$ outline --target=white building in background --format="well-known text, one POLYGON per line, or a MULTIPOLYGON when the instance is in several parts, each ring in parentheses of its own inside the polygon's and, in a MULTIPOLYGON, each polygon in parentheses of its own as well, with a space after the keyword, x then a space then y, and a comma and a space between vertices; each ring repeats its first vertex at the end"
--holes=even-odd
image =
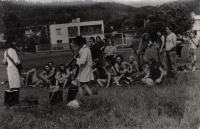
POLYGON ((72 23, 60 24, 54 24, 50 25, 49 29, 50 31, 50 38, 51 44, 59 44, 72 42, 76 37, 82 35, 80 36, 87 38, 85 39, 90 39, 88 38, 92 37, 96 38, 96 36, 100 36, 103 40, 104 36, 104 25, 102 20, 100 21, 94 21, 84 22, 80 22, 80 18, 77 18, 72 20, 72 23))
POLYGON ((194 17, 195 22, 193 26, 192 30, 194 30, 197 36, 200 38, 200 15, 196 15, 193 13, 192 12, 193 19, 194 17))

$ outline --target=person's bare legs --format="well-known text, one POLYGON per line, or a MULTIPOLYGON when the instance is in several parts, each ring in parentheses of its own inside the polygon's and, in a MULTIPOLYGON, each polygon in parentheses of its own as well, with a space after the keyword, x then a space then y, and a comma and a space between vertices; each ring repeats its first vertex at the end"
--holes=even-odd
POLYGON ((118 80, 119 76, 117 76, 113 77, 113 78, 115 82, 118 86, 122 86, 120 85, 118 80))
POLYGON ((106 79, 97 79, 97 83, 102 87, 103 87, 102 81, 104 84, 105 81, 104 80, 106 79))
POLYGON ((88 87, 88 83, 86 83, 82 84, 82 85, 90 96, 92 96, 93 95, 92 90, 88 87))
POLYGON ((60 85, 59 84, 59 82, 56 78, 56 86, 60 85))
POLYGON ((111 75, 112 74, 108 73, 108 79, 106 88, 109 88, 111 80, 111 75))
POLYGON ((65 88, 68 81, 68 79, 65 79, 63 86, 63 88, 65 88))
POLYGON ((121 79, 124 75, 125 74, 121 74, 118 78, 118 81, 122 80, 121 79))

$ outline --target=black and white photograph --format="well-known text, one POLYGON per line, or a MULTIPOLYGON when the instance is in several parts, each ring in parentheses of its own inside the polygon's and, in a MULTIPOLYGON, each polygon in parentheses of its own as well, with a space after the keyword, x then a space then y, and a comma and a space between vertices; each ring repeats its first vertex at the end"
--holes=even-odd
POLYGON ((200 129, 200 47, 200 0, 0 0, 0 58, 1 62, 0 69, 0 129, 200 129))

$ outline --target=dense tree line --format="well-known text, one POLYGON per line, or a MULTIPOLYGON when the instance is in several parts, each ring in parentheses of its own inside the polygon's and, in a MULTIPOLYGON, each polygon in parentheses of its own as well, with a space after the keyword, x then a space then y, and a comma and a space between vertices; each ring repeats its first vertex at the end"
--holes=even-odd
MULTIPOLYGON (((0 2, 1 15, 0 22, 1 26, 1 30, 24 27, 27 27, 21 29, 4 31, 5 35, 5 39, 10 41, 21 42, 18 44, 23 44, 23 48, 25 47, 24 45, 27 39, 23 40, 24 38, 24 31, 31 29, 35 32, 41 32, 42 37, 47 37, 48 34, 45 35, 44 26, 48 27, 51 24, 56 24, 69 23, 72 19, 80 17, 81 22, 87 21, 100 20, 104 20, 104 27, 105 33, 110 33, 110 26, 114 26, 114 30, 130 28, 129 29, 133 28, 145 31, 144 28, 150 33, 155 33, 154 31, 158 29, 158 27, 163 29, 165 26, 165 22, 170 24, 173 23, 178 32, 183 32, 191 28, 193 22, 190 16, 190 12, 194 7, 193 3, 188 4, 187 2, 183 2, 182 0, 178 0, 178 5, 176 2, 172 3, 174 8, 171 8, 169 3, 154 7, 152 6, 146 6, 138 8, 131 6, 113 2, 94 2, 90 3, 82 2, 69 2, 42 4, 44 3, 34 3, 23 4, 7 2, 0 2), (181 29, 182 25, 178 28, 176 23, 180 23, 186 25, 181 29), (188 7, 186 7, 179 3, 186 3, 188 7), (170 13, 166 13, 165 9, 162 8, 169 8, 166 10, 170 13), (39 27, 34 27, 39 25, 43 25, 39 27), (187 20, 182 20, 183 17, 187 20), (148 24, 146 23, 148 20, 148 24), (172 19, 165 19, 170 18, 172 19)), ((38 42, 33 44, 49 43, 48 39, 42 38, 38 38, 38 42)), ((30 43, 31 42, 36 41, 31 39, 30 43)), ((194 1, 199 1, 197 0, 191 0, 194 1)))

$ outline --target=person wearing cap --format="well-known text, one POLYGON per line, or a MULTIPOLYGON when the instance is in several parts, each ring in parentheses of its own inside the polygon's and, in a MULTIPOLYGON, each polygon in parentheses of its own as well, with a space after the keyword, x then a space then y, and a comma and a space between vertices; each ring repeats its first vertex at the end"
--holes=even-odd
POLYGON ((162 82, 162 78, 167 75, 167 72, 164 70, 163 69, 157 62, 154 58, 151 58, 149 61, 149 65, 146 76, 142 79, 142 82, 148 85, 152 85, 161 83, 162 82))
POLYGON ((76 59, 76 63, 79 67, 79 71, 78 74, 77 79, 80 83, 80 85, 78 85, 78 91, 81 98, 83 98, 83 92, 82 87, 84 87, 87 92, 90 96, 93 95, 92 91, 88 86, 89 82, 95 79, 94 78, 92 67, 92 57, 91 52, 89 48, 86 44, 86 40, 83 38, 81 37, 83 36, 79 36, 76 38, 76 42, 79 47, 80 47, 79 56, 78 58, 74 56, 75 61, 76 59))

